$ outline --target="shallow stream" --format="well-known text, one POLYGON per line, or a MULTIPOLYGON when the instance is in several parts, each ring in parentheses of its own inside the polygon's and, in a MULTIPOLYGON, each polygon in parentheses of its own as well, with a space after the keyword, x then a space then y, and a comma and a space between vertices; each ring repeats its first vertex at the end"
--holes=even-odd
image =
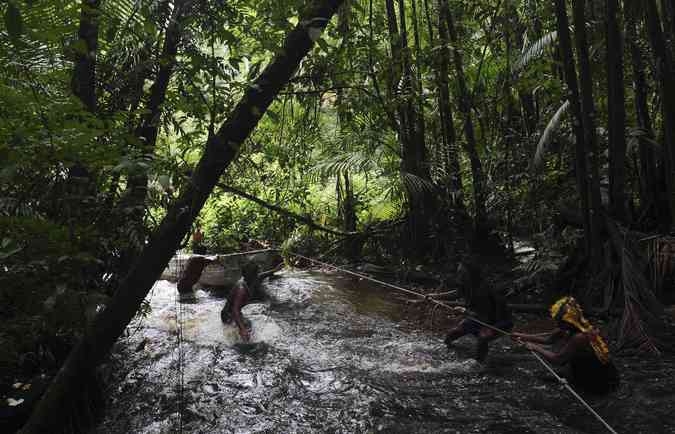
MULTIPOLYGON (((234 327, 221 324, 219 313, 224 300, 199 290, 194 300, 179 302, 173 282, 158 281, 148 299, 152 309, 147 317, 129 326, 129 335, 118 344, 112 358, 113 377, 104 421, 96 428, 98 433, 194 433, 329 432, 352 433, 375 432, 400 433, 545 433, 604 432, 602 426, 550 378, 529 354, 513 348, 506 339, 493 344, 486 365, 472 361, 473 341, 465 337, 450 351, 442 342, 442 335, 419 325, 425 319, 407 317, 405 307, 387 291, 336 274, 302 271, 286 271, 264 285, 270 301, 246 306, 243 313, 252 321, 252 344, 242 344, 234 327)), ((657 362, 621 360, 619 366, 625 374, 621 389, 607 398, 590 398, 590 403, 620 432, 675 432, 675 421, 670 417, 675 409, 673 359, 664 358, 657 362)))

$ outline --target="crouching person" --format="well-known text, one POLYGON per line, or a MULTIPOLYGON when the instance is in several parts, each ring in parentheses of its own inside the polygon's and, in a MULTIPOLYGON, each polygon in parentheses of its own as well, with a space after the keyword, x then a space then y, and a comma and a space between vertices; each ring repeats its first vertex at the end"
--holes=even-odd
POLYGON ((546 335, 533 335, 518 333, 512 333, 513 339, 523 343, 529 349, 539 354, 551 363, 558 365, 566 365, 569 369, 562 374, 576 387, 589 393, 596 394, 604 394, 616 388, 619 382, 618 372, 610 357, 608 346, 597 330, 584 316, 581 308, 576 300, 572 297, 563 297, 550 308, 551 317, 558 322, 558 328, 546 335), (554 351, 541 345, 560 343, 560 350, 554 351))
POLYGON ((507 306, 506 299, 502 290, 494 288, 484 281, 480 267, 471 261, 463 261, 458 267, 458 281, 461 295, 464 297, 470 314, 481 322, 468 318, 464 319, 455 327, 450 330, 445 339, 446 346, 450 347, 455 340, 463 336, 470 334, 476 337, 477 341, 475 360, 482 361, 487 357, 489 342, 504 335, 495 329, 510 331, 513 327, 510 311, 507 306), (485 327, 485 323, 496 328, 485 327))
POLYGON ((279 264, 276 268, 263 272, 259 272, 259 267, 254 261, 248 261, 242 267, 242 276, 228 294, 226 302, 221 311, 221 319, 223 323, 234 323, 238 328, 242 340, 246 342, 250 340, 250 332, 251 322, 242 315, 241 310, 244 306, 253 301, 258 301, 264 299, 264 294, 261 288, 261 283, 264 279, 280 269, 284 263, 279 264))

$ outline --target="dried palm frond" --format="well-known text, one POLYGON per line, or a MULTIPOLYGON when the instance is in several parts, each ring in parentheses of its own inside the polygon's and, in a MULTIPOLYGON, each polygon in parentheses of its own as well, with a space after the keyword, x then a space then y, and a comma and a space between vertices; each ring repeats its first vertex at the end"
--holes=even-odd
POLYGON ((568 111, 570 104, 569 100, 566 100, 553 116, 542 134, 538 143, 533 161, 533 166, 536 168, 540 167, 544 160, 543 156, 548 149, 552 140, 553 135, 558 129, 562 120, 563 115, 568 111))
POLYGON ((645 143, 649 145, 656 151, 660 153, 664 152, 662 146, 650 136, 649 132, 644 129, 640 128, 629 128, 628 131, 628 135, 627 148, 626 153, 630 154, 636 150, 641 142, 645 143))
POLYGON ((618 348, 625 348, 629 347, 659 355, 660 351, 649 330, 651 324, 658 322, 663 309, 653 292, 651 283, 644 274, 644 268, 641 260, 634 248, 625 242, 621 260, 622 270, 621 275, 624 294, 624 310, 619 332, 618 348))
POLYGON ((652 275, 656 290, 660 293, 663 289, 668 277, 675 275, 675 238, 671 237, 657 237, 650 244, 652 271, 652 275))

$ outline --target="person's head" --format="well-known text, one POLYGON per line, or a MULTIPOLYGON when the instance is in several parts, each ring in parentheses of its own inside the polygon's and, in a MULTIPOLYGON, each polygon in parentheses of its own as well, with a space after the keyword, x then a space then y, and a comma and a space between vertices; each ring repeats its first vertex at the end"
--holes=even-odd
POLYGON ((609 348, 597 329, 585 318, 581 307, 574 297, 567 296, 560 299, 550 307, 551 317, 558 322, 559 327, 563 330, 585 333, 589 337, 591 345, 598 358, 602 363, 606 363, 609 359, 609 348))
POLYGON ((248 261, 244 263, 241 269, 243 278, 245 279, 247 283, 252 283, 256 281, 258 277, 259 272, 259 268, 257 264, 253 261, 248 261))
POLYGON ((551 316, 558 324, 561 329, 575 331, 579 331, 583 332, 588 330, 592 326, 585 318, 581 307, 574 297, 567 296, 560 299, 550 307, 551 316))

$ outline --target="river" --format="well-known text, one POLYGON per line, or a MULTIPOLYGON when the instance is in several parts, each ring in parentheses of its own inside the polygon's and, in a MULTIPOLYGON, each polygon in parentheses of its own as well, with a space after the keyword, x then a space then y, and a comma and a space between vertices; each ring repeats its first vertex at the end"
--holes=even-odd
MULTIPOLYGON (((111 358, 112 375, 104 420, 97 428, 97 433, 294 433, 317 432, 346 433, 551 433, 604 432, 602 426, 550 378, 532 356, 502 340, 492 344, 488 361, 483 365, 472 360, 473 342, 465 337, 450 351, 443 345, 441 330, 433 331, 427 324, 432 318, 408 317, 404 306, 385 290, 338 274, 288 269, 263 285, 270 298, 267 302, 245 306, 244 313, 252 322, 252 344, 242 344, 234 327, 221 324, 219 313, 224 300, 203 291, 197 291, 194 300, 179 302, 174 282, 158 281, 149 295, 149 313, 129 326, 128 335, 118 343, 111 358)), ((665 357, 657 361, 617 360, 624 376, 621 388, 609 397, 588 399, 598 412, 620 432, 675 432, 673 385, 675 360, 665 357)))

